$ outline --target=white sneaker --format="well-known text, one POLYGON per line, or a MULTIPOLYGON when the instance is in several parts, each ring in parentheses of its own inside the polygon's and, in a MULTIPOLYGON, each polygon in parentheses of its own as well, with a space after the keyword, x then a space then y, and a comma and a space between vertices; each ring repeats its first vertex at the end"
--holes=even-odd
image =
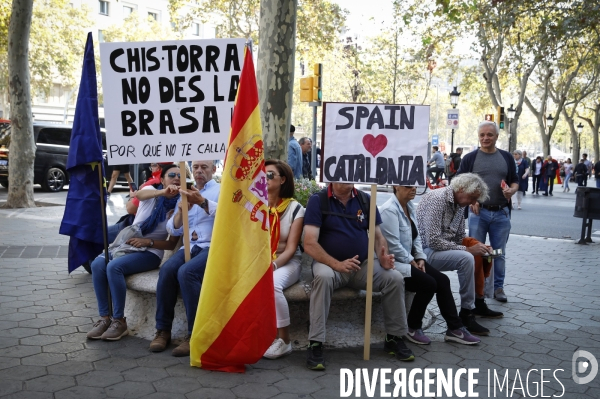
POLYGON ((276 338, 265 354, 262 356, 269 359, 275 359, 288 354, 292 352, 292 347, 291 342, 287 344, 280 338, 276 338))

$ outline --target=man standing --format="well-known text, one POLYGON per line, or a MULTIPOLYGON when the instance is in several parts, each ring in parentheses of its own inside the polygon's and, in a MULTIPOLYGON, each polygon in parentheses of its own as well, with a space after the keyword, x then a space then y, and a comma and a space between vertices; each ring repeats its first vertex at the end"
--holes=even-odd
MULTIPOLYGON (((172 356, 189 356, 190 350, 189 341, 194 323, 204 274, 207 262, 220 186, 212 177, 216 170, 215 162, 211 161, 193 161, 192 168, 196 186, 186 190, 181 187, 180 192, 188 197, 189 211, 188 216, 191 259, 186 264, 183 246, 164 263, 160 269, 156 292, 157 296, 156 335, 149 348, 153 352, 161 352, 165 350, 171 339, 171 331, 178 291, 180 289, 186 312, 188 327, 188 332, 183 342, 172 351, 172 356)), ((183 235, 183 224, 180 199, 175 212, 167 223, 167 229, 171 235, 178 236, 183 235)))
POLYGON ((494 259, 493 273, 494 279, 494 298, 502 302, 506 302, 507 298, 504 292, 505 268, 505 250, 511 227, 510 217, 511 203, 512 196, 517 192, 519 187, 514 158, 510 153, 496 148, 499 132, 497 125, 493 122, 481 122, 478 128, 478 136, 481 147, 476 151, 472 151, 463 158, 457 174, 466 173, 474 173, 480 176, 486 184, 489 190, 489 199, 469 205, 469 235, 482 243, 486 243, 486 236, 489 236, 490 244, 493 249, 501 249, 503 253, 494 259))
POLYGON ((302 150, 299 143, 294 137, 295 127, 294 125, 290 125, 290 136, 288 146, 288 163, 292 169, 295 179, 299 179, 302 178, 302 170, 303 166, 302 161, 302 150))
POLYGON ((445 163, 443 154, 438 150, 438 146, 432 146, 432 150, 433 152, 432 156, 428 161, 428 165, 434 163, 435 166, 430 167, 427 169, 427 173, 430 178, 433 182, 437 182, 440 173, 444 171, 445 167, 445 163), (435 176, 432 174, 435 173, 435 176))
MULTIPOLYGON (((527 177, 528 180, 530 175, 531 177, 534 173, 532 164, 531 162, 531 159, 527 156, 527 152, 524 150, 523 152, 522 150, 523 157, 527 162, 527 163, 529 166, 529 173, 527 177)), ((527 195, 526 194, 526 190, 524 193, 523 191, 523 196, 527 195)))
POLYGON ((129 164, 125 165, 117 165, 113 166, 113 170, 107 191, 108 198, 111 195, 113 188, 116 183, 119 176, 122 171, 126 179, 129 184, 133 182, 129 172, 130 168, 129 164))
POLYGON ((593 166, 592 162, 588 160, 588 155, 587 153, 583 153, 582 156, 584 160, 584 163, 586 167, 588 172, 587 173, 586 179, 584 181, 584 186, 587 186, 587 180, 590 179, 591 179, 592 172, 592 168, 593 166))
MULTIPOLYGON (((327 321, 333 290, 347 286, 357 289, 366 289, 367 271, 369 213, 367 206, 370 200, 369 195, 357 191, 352 184, 340 183, 332 183, 325 189, 309 198, 304 219, 304 251, 314 259, 312 269, 314 275, 310 300, 310 314, 309 347, 307 351, 307 368, 314 370, 324 370, 323 346, 327 321)), ((376 209, 375 247, 378 257, 373 264, 373 290, 381 292, 385 326, 387 334, 384 350, 390 354, 395 354, 399 360, 407 361, 414 360, 414 355, 403 342, 401 337, 407 333, 405 305, 404 277, 394 269, 394 255, 388 254, 388 245, 380 229, 381 217, 376 209)))
MULTIPOLYGON (((530 165, 531 168, 532 163, 531 165, 531 160, 527 155, 527 153, 524 149, 522 152, 522 158, 526 160, 528 165, 530 165)), ((531 173, 530 174, 531 176, 531 173)))
POLYGON ((585 164, 584 159, 582 158, 575 168, 574 171, 578 185, 579 186, 587 186, 587 180, 588 176, 587 172, 587 168, 585 164))
POLYGON ((459 313, 462 323, 472 335, 489 335, 489 330, 475 322, 475 315, 490 318, 498 318, 503 317, 503 313, 493 311, 488 308, 483 295, 484 285, 483 270, 476 270, 475 256, 488 255, 492 248, 486 245, 481 241, 475 245, 467 247, 462 243, 465 237, 464 217, 465 207, 486 200, 488 196, 488 188, 484 182, 479 176, 470 173, 456 176, 450 186, 430 191, 421 198, 417 210, 417 220, 422 241, 423 248, 428 260, 429 265, 440 271, 457 271, 461 301, 461 309, 459 313), (476 281, 476 276, 481 276, 481 281, 476 281))
POLYGON ((557 161, 553 159, 551 155, 548 155, 545 165, 545 177, 547 180, 547 185, 546 192, 542 196, 553 196, 553 191, 554 181, 556 177, 557 173, 556 173, 559 167, 557 161))
POLYGON ((455 153, 451 153, 450 156, 450 161, 447 161, 448 165, 447 171, 446 172, 446 176, 449 182, 451 181, 452 177, 454 177, 460 166, 463 149, 460 147, 458 147, 455 153))
POLYGON ((299 141, 302 153, 302 162, 303 160, 302 175, 303 177, 309 179, 313 180, 312 172, 310 154, 311 156, 312 142, 306 137, 302 137, 299 141))

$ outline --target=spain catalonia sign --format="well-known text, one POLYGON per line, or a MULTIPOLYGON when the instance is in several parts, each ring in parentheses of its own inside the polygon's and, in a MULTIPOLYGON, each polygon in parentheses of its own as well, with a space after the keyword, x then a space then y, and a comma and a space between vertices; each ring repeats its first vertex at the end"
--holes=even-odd
POLYGON ((430 110, 429 106, 343 103, 324 103, 323 180, 327 182, 338 182, 389 185, 425 185, 426 160, 430 110))
POLYGON ((101 43, 100 47, 107 143, 108 164, 130 164, 172 160, 224 159, 229 136, 231 117, 243 62, 245 39, 213 39, 207 40, 113 43, 101 43))

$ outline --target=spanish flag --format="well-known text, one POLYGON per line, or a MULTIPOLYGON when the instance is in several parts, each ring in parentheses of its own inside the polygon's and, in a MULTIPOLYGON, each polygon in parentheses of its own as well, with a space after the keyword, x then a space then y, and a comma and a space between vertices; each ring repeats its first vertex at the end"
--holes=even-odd
POLYGON ((233 372, 245 372, 245 365, 257 362, 276 338, 276 324, 273 275, 271 264, 268 212, 267 185, 264 163, 264 154, 257 87, 251 52, 246 48, 245 57, 233 112, 229 141, 209 255, 191 340, 191 365, 206 369, 233 372))

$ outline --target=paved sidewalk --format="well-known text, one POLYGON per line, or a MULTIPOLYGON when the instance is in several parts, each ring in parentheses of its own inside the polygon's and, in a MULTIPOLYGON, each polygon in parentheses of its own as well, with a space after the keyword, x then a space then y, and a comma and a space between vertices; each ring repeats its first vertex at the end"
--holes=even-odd
MULTIPOLYGON (((444 327, 436 307, 430 306, 439 319, 426 331, 434 341, 430 346, 420 347, 409 344, 418 358, 412 363, 402 363, 383 353, 380 347, 371 347, 371 361, 362 361, 362 348, 326 351, 327 371, 312 372, 304 367, 305 351, 298 351, 285 358, 273 361, 263 360, 248 367, 245 374, 230 374, 207 371, 190 367, 188 358, 174 358, 168 352, 154 354, 147 351, 148 341, 127 336, 119 342, 86 341, 85 334, 98 314, 90 276, 80 269, 68 276, 65 255, 68 238, 56 234, 65 207, 57 206, 25 210, 0 210, 0 364, 0 397, 23 398, 97 398, 112 397, 135 398, 340 398, 340 368, 374 368, 407 369, 432 367, 446 369, 479 368, 477 392, 488 398, 487 372, 493 369, 503 377, 508 370, 510 388, 517 384, 512 397, 539 396, 540 369, 551 369, 544 376, 544 396, 554 395, 566 398, 600 398, 600 376, 587 385, 576 385, 571 377, 571 358, 576 350, 585 350, 600 358, 600 243, 580 247, 571 241, 517 236, 511 236, 507 248, 507 293, 510 301, 504 305, 488 299, 492 309, 504 311, 504 319, 480 321, 492 330, 491 336, 482 338, 482 344, 472 347, 442 342, 444 327), (529 384, 526 380, 528 369, 538 369, 529 375, 529 384)), ((118 218, 119 206, 114 206, 111 222, 118 218)), ((450 275, 456 293, 458 284, 454 273, 450 275)), ((506 387, 497 396, 507 398, 506 387)), ((466 378, 461 378, 461 386, 466 385, 466 378)), ((374 397, 381 396, 378 388, 374 397)))

